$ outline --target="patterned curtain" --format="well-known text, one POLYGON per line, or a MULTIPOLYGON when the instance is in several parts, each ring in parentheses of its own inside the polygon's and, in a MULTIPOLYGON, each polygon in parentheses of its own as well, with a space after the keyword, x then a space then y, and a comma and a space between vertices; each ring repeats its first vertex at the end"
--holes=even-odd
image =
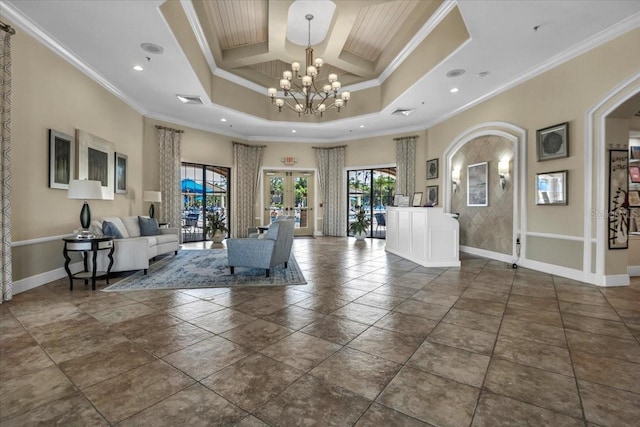
POLYGON ((396 173, 395 194, 401 194, 407 196, 412 196, 414 192, 415 174, 415 158, 416 142, 417 136, 410 136, 412 137, 393 138, 396 143, 396 173))
POLYGON ((159 218, 166 222, 169 222, 171 227, 180 227, 182 219, 181 171, 181 135, 183 131, 160 126, 156 126, 157 132, 157 137, 159 145, 160 159, 159 177, 162 200, 160 204, 160 213, 159 218))
POLYGON ((254 146, 233 142, 234 165, 233 170, 232 192, 231 227, 231 237, 247 237, 249 227, 253 227, 254 213, 254 208, 260 175, 260 170, 262 159, 264 146, 254 146))
POLYGON ((0 143, 0 150, 1 154, 0 161, 0 201, 2 209, 1 214, 2 218, 0 240, 1 289, 2 295, 0 302, 12 300, 12 269, 11 208, 10 202, 11 184, 11 78, 11 53, 10 38, 15 32, 12 28, 0 22, 0 143))
POLYGON ((345 185, 345 146, 340 147, 324 148, 315 147, 316 159, 320 191, 323 205, 323 234, 327 236, 347 236, 347 219, 345 185))

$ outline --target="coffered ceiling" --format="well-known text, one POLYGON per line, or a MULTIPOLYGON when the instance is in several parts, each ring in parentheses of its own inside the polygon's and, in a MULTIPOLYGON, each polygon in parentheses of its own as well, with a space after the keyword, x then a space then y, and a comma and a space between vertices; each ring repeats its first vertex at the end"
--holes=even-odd
POLYGON ((21 31, 37 38, 145 116, 248 140, 310 142, 333 142, 376 135, 393 134, 424 129, 640 25, 640 2, 619 0, 603 1, 383 0, 167 0, 123 1, 21 0, 1 0, 0 13, 21 31), (308 33, 307 13, 312 13, 311 42, 315 56, 325 59, 319 78, 335 73, 352 96, 345 110, 320 117, 299 117, 292 113, 277 113, 266 94, 268 87, 277 87, 283 71, 295 60, 304 64, 308 33), (201 97, 203 105, 182 104, 176 94, 201 97), (147 53, 139 46, 147 41, 163 47, 162 54, 147 53), (457 77, 447 77, 447 72, 458 69, 466 71, 457 77), (398 109, 414 110, 410 115, 392 115, 398 109), (144 71, 133 71, 133 65, 140 65, 144 71))
POLYGON ((220 0, 216 1, 193 2, 197 17, 216 65, 222 69, 265 87, 274 86, 282 76, 283 70, 291 68, 290 63, 294 61, 304 61, 304 49, 311 39, 315 57, 323 57, 325 64, 320 70, 319 80, 324 81, 330 73, 338 74, 342 83, 348 85, 377 78, 440 6, 443 1, 360 1, 334 2, 326 0, 300 1, 304 6, 286 9, 290 2, 259 0, 254 1, 220 0), (294 27, 297 31, 298 43, 287 38, 294 27), (314 16, 309 29, 305 16, 309 11, 314 16), (325 21, 329 26, 328 31, 322 31, 325 21))

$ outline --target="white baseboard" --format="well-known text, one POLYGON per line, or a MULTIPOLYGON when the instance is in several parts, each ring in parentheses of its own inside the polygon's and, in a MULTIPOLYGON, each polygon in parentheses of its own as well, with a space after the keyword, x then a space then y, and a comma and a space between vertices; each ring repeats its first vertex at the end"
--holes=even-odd
POLYGON ((483 257, 500 261, 510 264, 512 264, 515 258, 511 255, 500 253, 472 247, 462 245, 458 248, 462 252, 483 257))
POLYGON ((628 286, 630 283, 629 275, 624 274, 604 276, 601 283, 594 274, 585 274, 583 271, 536 261, 528 260, 525 259, 521 261, 520 265, 526 268, 530 268, 535 270, 570 279, 594 285, 605 287, 628 286))
MULTIPOLYGON (((63 267, 19 280, 13 282, 13 287, 12 294, 18 294, 62 278, 67 277, 67 273, 63 267)), ((70 270, 74 274, 84 269, 83 262, 78 262, 69 265, 70 270)))
POLYGON ((585 276, 583 271, 571 268, 556 265, 543 262, 525 259, 522 259, 520 263, 522 267, 528 268, 550 274, 566 278, 591 284, 595 284, 593 278, 585 276))
POLYGON ((617 275, 605 275, 604 280, 602 284, 597 284, 600 286, 607 287, 630 286, 630 278, 629 274, 619 274, 617 275))
POLYGON ((628 266, 628 272, 629 276, 634 277, 640 276, 640 265, 635 265, 637 266, 628 266))

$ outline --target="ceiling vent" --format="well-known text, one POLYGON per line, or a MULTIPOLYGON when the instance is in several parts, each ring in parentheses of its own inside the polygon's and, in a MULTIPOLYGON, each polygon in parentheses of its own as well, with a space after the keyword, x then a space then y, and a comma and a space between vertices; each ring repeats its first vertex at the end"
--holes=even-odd
POLYGON ((467 72, 463 69, 455 69, 448 72, 447 72, 446 76, 450 78, 453 78, 461 76, 467 72))
POLYGON ((416 109, 410 108, 397 108, 390 114, 393 115, 397 115, 408 116, 416 109))
POLYGON ((176 95, 177 97, 182 103, 187 104, 196 104, 201 105, 204 103, 203 102, 199 96, 191 95, 176 95))
POLYGON ((152 43, 145 42, 140 45, 143 50, 148 53, 155 54, 162 54, 164 49, 160 46, 156 44, 152 43))

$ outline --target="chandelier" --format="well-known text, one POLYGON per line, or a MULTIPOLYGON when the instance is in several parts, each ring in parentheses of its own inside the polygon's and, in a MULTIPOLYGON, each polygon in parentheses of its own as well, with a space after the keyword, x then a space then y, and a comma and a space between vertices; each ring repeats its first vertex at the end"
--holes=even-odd
POLYGON ((350 98, 350 92, 346 91, 339 93, 341 85, 336 74, 332 73, 328 75, 328 82, 319 91, 316 85, 319 70, 323 65, 322 58, 313 59, 313 50, 311 46, 310 34, 311 20, 315 17, 311 14, 307 14, 304 18, 308 20, 308 44, 305 50, 306 56, 306 74, 301 74, 301 65, 298 61, 291 64, 291 70, 285 70, 279 84, 284 93, 284 98, 277 98, 277 89, 272 87, 267 90, 273 104, 282 112, 283 106, 287 107, 301 115, 323 114, 326 110, 333 108, 340 112, 341 108, 346 107, 347 102, 350 98))

